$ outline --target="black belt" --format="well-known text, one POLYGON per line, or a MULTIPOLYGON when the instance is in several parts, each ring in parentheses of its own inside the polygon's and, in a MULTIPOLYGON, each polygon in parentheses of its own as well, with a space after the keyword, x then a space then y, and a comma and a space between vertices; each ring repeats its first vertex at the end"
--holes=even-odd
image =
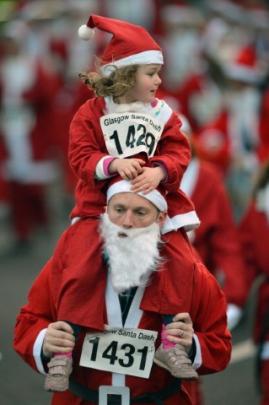
MULTIPOLYGON (((173 377, 171 383, 161 390, 151 393, 147 393, 138 396, 131 399, 131 404, 140 403, 146 403, 158 405, 163 405, 163 401, 167 399, 171 396, 178 392, 180 388, 180 380, 173 377)), ((83 400, 90 401, 98 405, 98 391, 90 389, 75 381, 71 377, 69 384, 69 390, 75 395, 83 399, 83 400)), ((108 401, 108 405, 121 405, 121 399, 114 394, 108 401)))

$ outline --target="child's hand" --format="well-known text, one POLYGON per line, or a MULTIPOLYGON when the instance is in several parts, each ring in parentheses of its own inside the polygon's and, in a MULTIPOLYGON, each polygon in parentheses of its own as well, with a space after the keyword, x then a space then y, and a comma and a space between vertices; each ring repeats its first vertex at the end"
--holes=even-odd
POLYGON ((164 171, 159 167, 149 168, 151 167, 145 167, 142 169, 142 173, 137 176, 132 182, 132 191, 135 192, 142 192, 147 193, 157 188, 160 182, 164 179, 165 175, 164 171))
POLYGON ((49 358, 55 353, 65 353, 70 352, 73 350, 75 343, 75 338, 73 332, 73 330, 69 324, 62 321, 58 321, 53 323, 49 324, 45 335, 42 349, 45 356, 49 358))
POLYGON ((135 179, 141 172, 142 174, 142 167, 145 163, 142 159, 138 159, 134 158, 130 159, 123 159, 119 158, 113 160, 110 165, 109 168, 110 173, 113 173, 118 172, 118 173, 122 178, 126 180, 130 180, 135 179))
POLYGON ((165 330, 167 339, 174 343, 179 343, 185 347, 188 352, 192 346, 192 341, 194 332, 193 327, 192 321, 189 313, 178 313, 173 317, 173 322, 167 325, 165 330))

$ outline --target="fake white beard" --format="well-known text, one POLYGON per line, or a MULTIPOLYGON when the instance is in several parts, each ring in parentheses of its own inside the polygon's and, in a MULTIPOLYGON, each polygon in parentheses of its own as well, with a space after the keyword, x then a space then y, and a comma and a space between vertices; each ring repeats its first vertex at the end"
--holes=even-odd
POLYGON ((104 252, 108 255, 109 271, 111 272, 112 284, 114 290, 120 293, 132 287, 143 286, 147 284, 150 275, 153 271, 157 271, 161 260, 158 245, 160 241, 160 226, 156 223, 144 228, 125 229, 112 223, 106 213, 101 216, 100 230, 104 243, 104 252), (125 233, 128 237, 120 237, 118 233, 125 233))

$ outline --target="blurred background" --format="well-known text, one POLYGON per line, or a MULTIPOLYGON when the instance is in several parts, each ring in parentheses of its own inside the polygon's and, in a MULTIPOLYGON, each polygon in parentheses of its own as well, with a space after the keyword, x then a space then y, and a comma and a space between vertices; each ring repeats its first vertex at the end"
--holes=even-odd
MULTIPOLYGON (((35 277, 52 253, 56 242, 61 233, 69 224, 69 214, 73 204, 73 195, 76 179, 69 167, 67 157, 69 124, 74 113, 83 102, 94 95, 78 78, 79 73, 95 69, 96 58, 109 40, 107 35, 97 31, 93 41, 84 41, 78 38, 77 29, 93 13, 126 20, 146 27, 162 47, 165 59, 159 96, 183 117, 184 130, 192 144, 193 160, 205 168, 199 186, 197 170, 191 171, 182 183, 183 190, 192 197, 202 222, 201 229, 189 237, 209 268, 223 286, 229 303, 234 305, 236 312, 231 318, 234 348, 231 365, 224 372, 203 378, 197 394, 197 405, 254 405, 259 403, 260 394, 255 371, 255 348, 252 341, 257 292, 263 276, 249 276, 244 249, 241 249, 241 226, 253 198, 253 191, 262 170, 269 160, 269 1, 247 0, 230 1, 214 0, 188 1, 140 0, 132 1, 118 0, 0 0, 0 248, 1 280, 0 403, 6 405, 49 404, 49 395, 42 390, 43 379, 27 367, 12 350, 12 336, 16 315, 27 298, 27 293, 35 277)), ((263 238, 260 243, 269 245, 263 238)))

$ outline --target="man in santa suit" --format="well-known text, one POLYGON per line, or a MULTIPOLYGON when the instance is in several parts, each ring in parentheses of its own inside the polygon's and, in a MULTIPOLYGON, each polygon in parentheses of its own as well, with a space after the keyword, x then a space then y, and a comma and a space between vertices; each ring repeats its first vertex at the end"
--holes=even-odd
POLYGON ((73 351, 73 372, 70 377, 70 386, 68 391, 54 393, 52 401, 53 405, 76 404, 130 404, 129 396, 133 399, 138 398, 140 404, 193 404, 192 382, 174 379, 167 370, 153 363, 154 347, 159 345, 162 322, 162 316, 149 311, 155 302, 176 297, 174 318, 166 327, 166 335, 172 346, 171 352, 174 363, 180 362, 180 357, 177 353, 177 346, 183 345, 194 367, 200 375, 220 371, 228 365, 231 349, 231 338, 226 323, 226 305, 224 296, 215 279, 200 262, 194 259, 192 272, 183 268, 178 269, 178 283, 169 283, 169 269, 177 264, 168 258, 162 258, 162 244, 160 244, 160 229, 165 219, 167 206, 164 197, 156 190, 147 194, 136 194, 131 191, 129 182, 122 180, 108 189, 108 203, 107 212, 102 215, 99 232, 91 238, 83 232, 85 220, 79 220, 66 231, 64 238, 69 240, 74 260, 78 260, 81 244, 103 243, 104 261, 100 269, 98 283, 87 287, 90 295, 95 295, 96 306, 89 307, 89 312, 95 313, 95 328, 80 328, 77 332, 76 327, 57 318, 57 287, 54 283, 58 273, 64 272, 63 254, 60 240, 57 252, 45 266, 35 281, 30 291, 28 304, 23 307, 17 319, 14 344, 15 349, 32 368, 46 374, 48 362, 54 353, 65 353, 73 351), (72 241, 72 227, 81 227, 80 240, 72 241), (166 290, 158 291, 158 278, 166 279, 166 290), (162 271, 158 271, 162 265, 166 265, 162 271))

